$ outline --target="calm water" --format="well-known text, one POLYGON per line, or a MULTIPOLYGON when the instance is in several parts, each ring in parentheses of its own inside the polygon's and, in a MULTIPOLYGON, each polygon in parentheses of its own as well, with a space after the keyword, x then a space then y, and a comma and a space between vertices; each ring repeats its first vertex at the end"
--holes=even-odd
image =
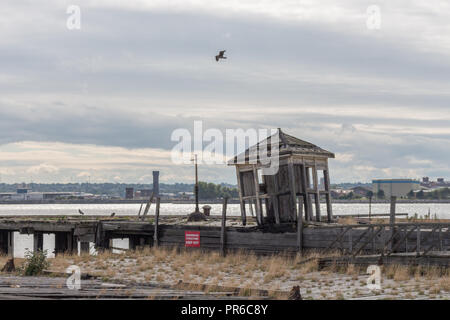
MULTIPOLYGON (((0 205, 0 216, 31 215, 53 215, 57 216, 66 215, 79 215, 78 210, 81 209, 87 215, 108 215, 114 212, 118 215, 135 215, 139 212, 140 204, 41 204, 33 205, 0 205)), ((408 213, 411 217, 415 214, 425 216, 430 212, 433 217, 444 218, 450 219, 450 203, 433 203, 405 204, 399 203, 396 210, 399 213, 408 213)), ((333 205, 333 213, 338 215, 353 214, 368 214, 369 204, 341 203, 337 203, 333 205)), ((161 215, 179 215, 188 214, 194 210, 194 204, 178 204, 162 203, 160 211, 161 215)), ((15 257, 23 257, 26 249, 33 248, 33 235, 21 235, 16 232, 14 253, 15 257)), ((54 234, 44 234, 44 250, 48 248, 49 257, 53 256, 52 252, 54 249, 54 234)), ((372 204, 372 213, 388 213, 390 204, 372 204)), ((229 204, 227 210, 227 215, 234 216, 240 215, 240 209, 239 204, 229 204)), ((113 247, 128 248, 128 239, 115 239, 113 243, 113 247)), ((221 204, 212 204, 211 215, 221 215, 221 204)), ((326 212, 325 204, 321 204, 321 211, 326 212)), ((153 204, 149 214, 154 214, 155 208, 153 204)), ((95 255, 95 249, 91 247, 91 253, 95 255)))
MULTIPOLYGON (((114 212, 118 215, 137 215, 141 204, 36 204, 16 205, 2 204, 0 207, 0 216, 31 215, 53 215, 57 216, 66 215, 79 215, 78 210, 80 209, 87 215, 109 215, 114 212)), ((398 203, 396 211, 400 213, 427 215, 429 210, 432 215, 436 214, 439 218, 450 218, 450 203, 420 203, 408 204, 398 203)), ((367 214, 369 209, 369 204, 349 203, 337 203, 333 205, 333 213, 341 215, 344 214, 367 214)), ((162 203, 160 211, 162 215, 181 215, 188 214, 194 210, 194 204, 180 204, 162 203)), ((390 204, 386 203, 377 203, 372 205, 372 213, 388 213, 390 204)), ((239 204, 229 204, 227 210, 227 215, 235 216, 240 215, 240 211, 239 204)), ((212 204, 211 215, 221 215, 222 204, 212 204)), ((154 214, 155 206, 153 204, 150 210, 150 214, 154 214)), ((321 204, 321 211, 326 212, 325 204, 321 204)))

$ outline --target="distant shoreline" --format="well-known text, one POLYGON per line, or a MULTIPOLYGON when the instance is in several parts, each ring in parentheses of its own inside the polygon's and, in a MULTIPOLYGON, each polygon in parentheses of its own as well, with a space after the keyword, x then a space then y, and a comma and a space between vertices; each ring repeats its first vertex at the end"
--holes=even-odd
MULTIPOLYGON (((0 201, 0 205, 15 205, 38 204, 136 204, 147 203, 149 199, 123 199, 101 200, 88 200, 84 199, 76 200, 72 199, 70 200, 38 200, 16 201, 0 201)), ((161 200, 161 203, 184 204, 195 204, 195 201, 191 200, 161 200)), ((222 204, 222 200, 200 200, 200 205, 213 204, 222 204)), ((239 199, 230 199, 227 203, 235 204, 239 203, 239 199)))
MULTIPOLYGON (((0 201, 0 205, 20 205, 53 204, 138 204, 145 203, 149 200, 141 199, 123 199, 101 200, 89 200, 83 199, 77 200, 71 199, 73 200, 38 200, 16 201, 0 201)), ((412 204, 450 203, 450 199, 444 200, 429 200, 431 199, 421 200, 397 199, 397 204, 405 203, 412 204)), ((332 200, 332 203, 347 204, 369 204, 369 200, 332 200)), ((195 204, 194 200, 161 200, 161 203, 182 204, 195 204)), ((213 204, 223 204, 221 199, 216 200, 200 200, 200 205, 213 204)), ((385 204, 389 204, 389 200, 373 200, 371 204, 377 204, 381 203, 385 204)), ((239 199, 231 199, 227 202, 230 204, 239 204, 239 199)), ((324 201, 320 202, 324 204, 324 201)))

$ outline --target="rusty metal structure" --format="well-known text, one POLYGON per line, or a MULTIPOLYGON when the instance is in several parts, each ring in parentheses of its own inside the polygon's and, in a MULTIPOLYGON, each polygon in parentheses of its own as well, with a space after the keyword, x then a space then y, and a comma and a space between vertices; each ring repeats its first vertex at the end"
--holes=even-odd
POLYGON ((332 222, 332 213, 328 159, 335 157, 333 153, 325 150, 313 144, 289 135, 278 129, 275 134, 249 148, 229 161, 228 165, 236 167, 242 222, 246 224, 246 209, 248 208, 251 214, 255 213, 258 224, 279 224, 296 222, 299 216, 303 216, 306 221, 321 221, 320 199, 323 195, 326 201, 327 221, 332 222), (276 162, 278 168, 277 173, 267 169, 276 162))

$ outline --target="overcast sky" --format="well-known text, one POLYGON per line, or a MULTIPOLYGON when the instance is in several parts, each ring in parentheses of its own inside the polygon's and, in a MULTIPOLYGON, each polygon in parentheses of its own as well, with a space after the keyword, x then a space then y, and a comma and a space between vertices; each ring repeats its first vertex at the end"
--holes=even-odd
MULTIPOLYGON (((174 129, 181 128, 192 130, 193 120, 203 120, 204 128, 283 128, 285 132, 318 145, 336 154, 336 159, 330 159, 331 182, 370 181, 375 178, 419 178, 423 176, 450 178, 450 5, 448 1, 373 1, 165 0, 90 0, 1 0, 0 5, 0 182, 65 182, 86 181, 90 176, 91 182, 151 182, 151 170, 161 170, 162 182, 192 182, 192 166, 172 164, 170 155, 175 143, 170 138, 174 129), (378 5, 381 13, 380 29, 368 29, 366 11, 369 5, 378 5), (81 29, 69 30, 67 24, 69 5, 78 5, 81 10, 81 29), (228 58, 217 63, 214 58, 219 49, 226 49, 228 58)), ((199 178, 206 181, 236 183, 233 167, 202 165, 199 178)))

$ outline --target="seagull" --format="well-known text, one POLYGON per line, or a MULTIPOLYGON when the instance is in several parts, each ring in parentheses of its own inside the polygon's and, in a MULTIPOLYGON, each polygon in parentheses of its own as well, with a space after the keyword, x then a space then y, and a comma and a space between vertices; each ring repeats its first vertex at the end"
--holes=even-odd
POLYGON ((84 211, 83 213, 80 209, 78 210, 79 214, 84 215, 84 211))
POLYGON ((226 59, 228 58, 224 56, 224 53, 227 51, 225 50, 221 51, 219 51, 219 55, 216 55, 215 58, 218 63, 219 59, 226 59))
POLYGON ((110 217, 114 217, 115 216, 115 212, 113 212, 110 216, 110 217))

